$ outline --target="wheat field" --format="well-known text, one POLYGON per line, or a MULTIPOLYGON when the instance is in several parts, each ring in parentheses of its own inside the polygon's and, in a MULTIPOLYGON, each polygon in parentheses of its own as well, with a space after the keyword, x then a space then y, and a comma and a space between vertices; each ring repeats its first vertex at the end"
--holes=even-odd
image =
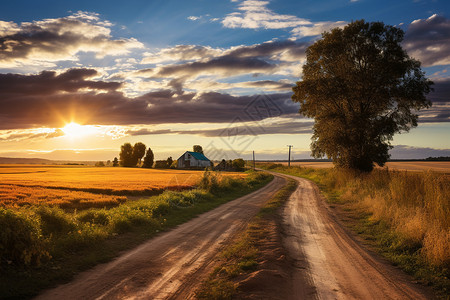
MULTIPOLYGON (((204 171, 147 169, 137 168, 125 168, 78 166, 54 165, 0 165, 0 206, 9 207, 46 204, 58 206, 64 208, 75 208, 80 209, 95 207, 115 206, 127 200, 127 196, 135 196, 156 194, 166 189, 179 190, 196 186, 204 171)), ((238 173, 228 173, 227 176, 243 176, 238 173)))

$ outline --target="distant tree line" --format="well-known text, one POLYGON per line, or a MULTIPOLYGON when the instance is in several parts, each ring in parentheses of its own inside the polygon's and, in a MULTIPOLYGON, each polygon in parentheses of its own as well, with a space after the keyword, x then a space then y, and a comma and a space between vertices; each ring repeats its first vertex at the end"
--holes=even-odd
MULTIPOLYGON (((151 168, 162 169, 177 168, 177 161, 170 157, 164 160, 154 160, 154 154, 150 147, 147 149, 146 145, 141 142, 136 142, 134 146, 130 143, 123 144, 120 149, 119 158, 115 157, 112 161, 108 160, 105 164, 102 160, 95 163, 95 167, 120 167, 118 166, 127 167, 134 167, 151 168)), ((231 160, 222 160, 213 170, 230 171, 245 171, 245 161, 241 158, 237 159, 231 160)), ((204 153, 201 145, 193 145, 193 152, 204 153)))
POLYGON ((450 161, 450 157, 448 156, 441 156, 437 157, 429 157, 424 160, 431 161, 450 161))
POLYGON ((113 167, 121 166, 124 167, 160 168, 172 168, 176 167, 176 161, 174 161, 172 157, 169 157, 165 160, 159 160, 155 162, 154 158, 154 154, 151 148, 147 149, 146 145, 140 142, 138 142, 133 145, 129 143, 122 144, 118 160, 116 156, 112 163, 113 167))

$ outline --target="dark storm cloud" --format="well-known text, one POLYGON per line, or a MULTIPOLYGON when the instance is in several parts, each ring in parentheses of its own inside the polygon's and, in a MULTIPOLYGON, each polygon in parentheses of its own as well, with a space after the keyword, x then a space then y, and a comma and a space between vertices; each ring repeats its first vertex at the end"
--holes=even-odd
POLYGON ((450 122, 450 79, 435 81, 435 84, 433 86, 434 91, 430 93, 427 97, 432 103, 432 107, 428 109, 422 110, 419 114, 420 117, 419 122, 425 123, 450 122))
POLYGON ((270 126, 266 126, 259 124, 249 124, 239 123, 235 124, 231 123, 226 127, 216 129, 194 130, 172 130, 168 129, 156 130, 143 129, 137 130, 131 130, 126 133, 133 136, 142 135, 176 134, 197 135, 208 137, 228 137, 233 136, 256 135, 281 134, 311 134, 312 130, 313 122, 285 122, 287 123, 274 124, 270 124, 270 126))
POLYGON ((113 91, 117 89, 121 86, 121 83, 115 82, 106 82, 85 80, 99 74, 95 69, 71 69, 58 75, 53 71, 44 71, 37 75, 4 74, 0 74, 0 93, 4 96, 11 95, 12 98, 15 94, 22 95, 28 95, 33 96, 54 94, 60 92, 75 92, 82 88, 86 88, 96 90, 108 90, 113 91))
POLYGON ((424 66, 442 65, 446 65, 450 64, 450 20, 442 16, 434 15, 426 19, 422 19, 416 20, 410 24, 405 36, 404 45, 409 55, 421 61, 424 66))
POLYGON ((274 58, 281 57, 285 59, 290 61, 295 60, 299 60, 306 57, 306 49, 311 43, 289 41, 291 40, 285 40, 281 41, 270 42, 259 44, 247 46, 243 46, 237 47, 228 51, 226 55, 237 57, 267 57, 274 58))
POLYGON ((243 58, 230 56, 221 56, 223 57, 214 58, 207 61, 201 61, 163 66, 155 69, 145 69, 137 72, 140 74, 147 74, 151 77, 163 78, 172 77, 193 77, 204 74, 215 75, 228 76, 246 73, 259 72, 264 72, 268 73, 277 68, 276 64, 271 63, 259 58, 247 57, 243 58))
POLYGON ((262 112, 257 117, 261 119, 295 113, 298 109, 298 105, 291 102, 289 93, 271 94, 262 98, 258 95, 250 96, 236 96, 219 93, 192 93, 169 90, 169 89, 151 92, 135 98, 130 98, 116 90, 122 84, 115 82, 92 81, 87 79, 97 74, 95 70, 85 69, 72 69, 58 75, 54 72, 43 72, 37 75, 0 74, 0 129, 20 129, 44 126, 49 127, 59 127, 72 120, 85 124, 114 125, 147 124, 210 122, 214 123, 229 122, 238 117, 245 121, 254 120, 254 108, 266 109, 268 105, 276 108, 277 115, 262 112))
POLYGON ((302 43, 286 40, 288 41, 278 41, 246 46, 239 46, 224 50, 188 45, 180 45, 170 48, 164 49, 157 53, 152 55, 150 59, 143 61, 166 61, 176 57, 182 60, 190 60, 194 59, 198 61, 173 64, 137 71, 137 75, 159 78, 173 78, 171 77, 183 78, 194 77, 204 75, 208 75, 231 76, 243 74, 259 73, 270 74, 280 70, 280 62, 299 62, 305 58, 305 53, 308 43, 302 43), (198 57, 199 51, 205 52, 205 56, 198 57))

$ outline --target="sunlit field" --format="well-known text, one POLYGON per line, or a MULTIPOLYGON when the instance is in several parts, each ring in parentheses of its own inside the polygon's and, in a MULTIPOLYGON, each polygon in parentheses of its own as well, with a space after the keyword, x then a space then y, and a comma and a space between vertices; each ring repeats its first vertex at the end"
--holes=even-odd
MULTIPOLYGON (((117 205, 127 200, 125 196, 148 195, 156 194, 166 189, 175 190, 180 190, 196 186, 204 171, 165 170, 134 168, 126 168, 71 166, 19 165, 0 165, 0 206, 9 207, 45 204, 67 208, 75 208, 80 209, 92 207, 107 207, 117 205)), ((237 173, 230 173, 226 176, 244 176, 237 173)))
MULTIPOLYGON (((396 161, 392 162, 387 162, 385 167, 394 170, 420 171, 432 170, 438 172, 450 173, 450 162, 446 161, 439 162, 437 161, 396 161)), ((329 168, 333 167, 333 162, 291 162, 291 166, 299 166, 309 168, 329 168)), ((276 162, 287 166, 288 162, 276 162)))

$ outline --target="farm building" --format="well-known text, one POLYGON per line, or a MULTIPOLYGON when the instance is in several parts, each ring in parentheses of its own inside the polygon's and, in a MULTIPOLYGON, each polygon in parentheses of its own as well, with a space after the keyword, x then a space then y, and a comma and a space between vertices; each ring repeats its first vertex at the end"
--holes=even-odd
POLYGON ((204 154, 196 152, 187 151, 177 159, 177 166, 179 169, 200 168, 204 168, 209 167, 212 165, 211 161, 207 158, 206 158, 204 154))

